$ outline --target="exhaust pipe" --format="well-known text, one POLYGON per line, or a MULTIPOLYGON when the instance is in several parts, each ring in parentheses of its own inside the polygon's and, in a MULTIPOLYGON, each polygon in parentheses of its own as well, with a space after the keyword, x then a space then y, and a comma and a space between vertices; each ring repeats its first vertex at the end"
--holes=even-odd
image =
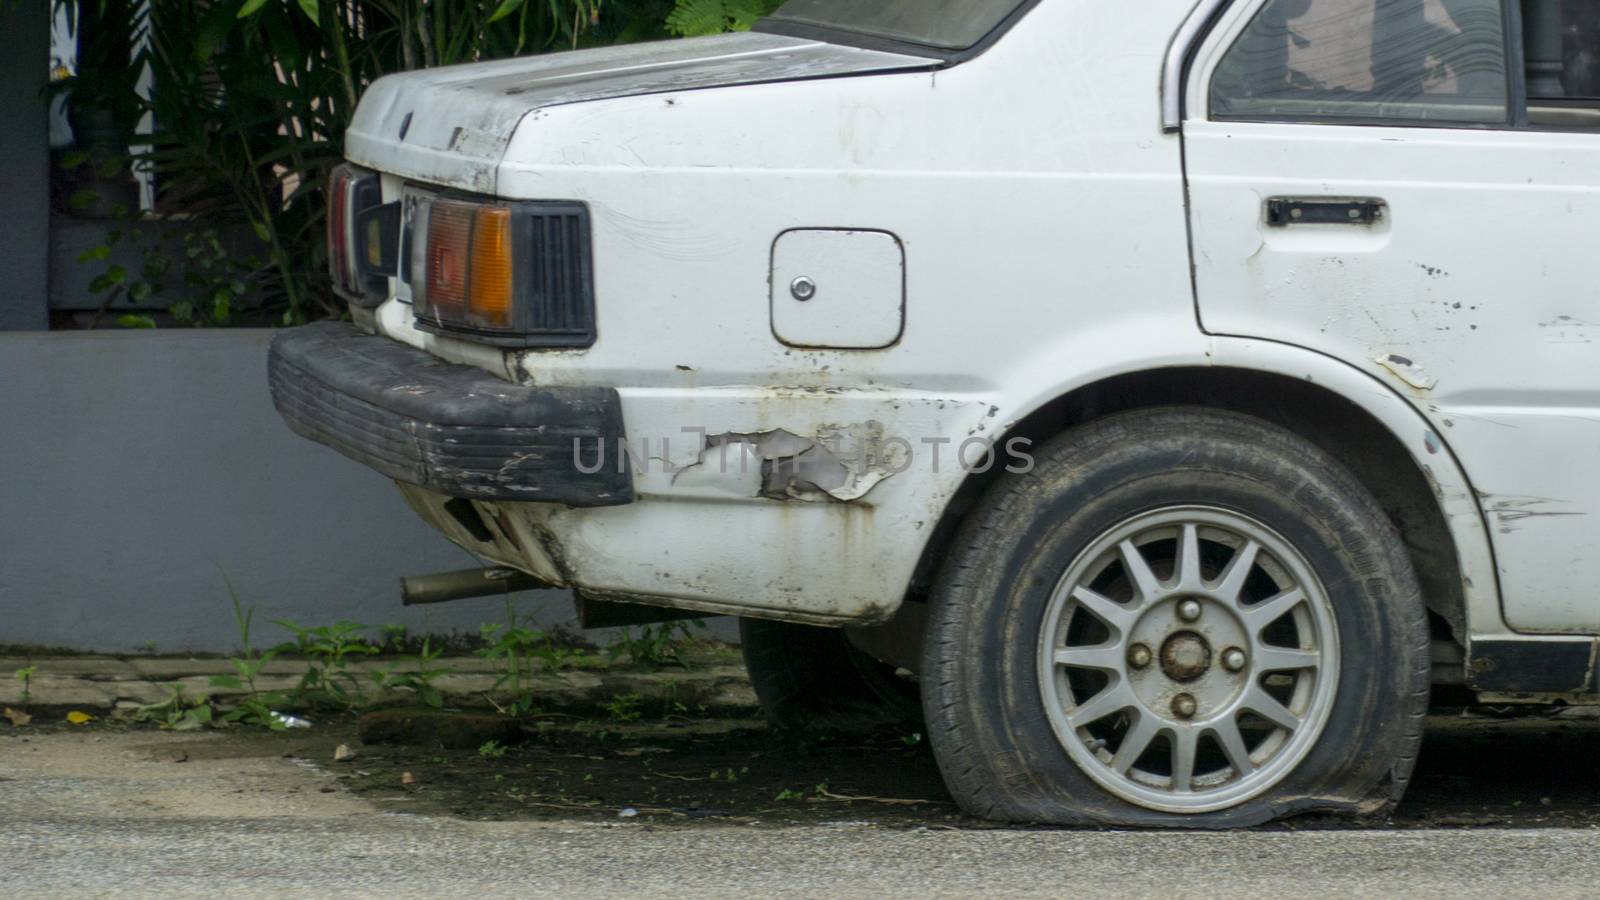
POLYGON ((554 588, 559 586, 511 567, 487 567, 415 576, 404 576, 399 580, 403 605, 431 604, 466 598, 506 594, 524 590, 554 588))

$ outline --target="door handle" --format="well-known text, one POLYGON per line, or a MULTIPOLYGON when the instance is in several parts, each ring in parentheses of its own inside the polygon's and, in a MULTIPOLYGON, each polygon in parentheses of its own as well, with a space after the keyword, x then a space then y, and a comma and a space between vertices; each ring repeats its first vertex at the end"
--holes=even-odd
POLYGON ((1332 224, 1371 225, 1385 216, 1386 202, 1379 198, 1321 197, 1270 197, 1265 202, 1266 222, 1271 227, 1284 227, 1297 224, 1332 224))

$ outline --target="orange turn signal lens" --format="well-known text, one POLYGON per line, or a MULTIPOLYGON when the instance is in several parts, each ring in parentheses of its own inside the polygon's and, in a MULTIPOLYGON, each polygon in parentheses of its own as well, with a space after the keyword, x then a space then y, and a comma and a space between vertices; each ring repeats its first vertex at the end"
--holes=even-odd
POLYGON ((511 227, 511 211, 504 207, 481 207, 477 211, 472 234, 470 288, 467 312, 468 321, 481 327, 507 329, 513 327, 513 269, 511 227))

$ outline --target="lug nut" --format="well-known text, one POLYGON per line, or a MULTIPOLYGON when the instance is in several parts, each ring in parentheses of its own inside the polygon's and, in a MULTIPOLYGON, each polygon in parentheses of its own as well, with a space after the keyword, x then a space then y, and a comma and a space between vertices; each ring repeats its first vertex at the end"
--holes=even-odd
POLYGON ((1185 719, 1193 717, 1197 710, 1197 702, 1191 694, 1183 693, 1174 697, 1171 706, 1172 711, 1177 717, 1185 719))
POLYGON ((1131 666, 1137 669, 1143 669, 1152 663, 1153 654, 1150 648, 1143 644, 1135 644, 1130 649, 1128 655, 1128 661, 1131 666))
POLYGON ((1177 606, 1177 614, 1179 618, 1186 622, 1192 622, 1198 619, 1201 614, 1201 604, 1196 600, 1192 599, 1188 599, 1180 602, 1177 606))
POLYGON ((1222 663, 1225 668, 1230 671, 1235 672, 1242 670, 1248 661, 1245 653, 1241 649, 1234 647, 1224 651, 1221 658, 1222 663))

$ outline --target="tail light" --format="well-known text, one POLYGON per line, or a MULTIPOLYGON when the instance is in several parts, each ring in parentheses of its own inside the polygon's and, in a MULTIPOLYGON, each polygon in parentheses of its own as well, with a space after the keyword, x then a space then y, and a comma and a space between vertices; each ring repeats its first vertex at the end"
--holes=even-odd
POLYGON ((418 325, 428 331, 466 336, 484 342, 510 346, 588 346, 596 339, 588 210, 582 203, 478 201, 411 193, 407 231, 410 250, 405 272, 418 325))
POLYGON ((386 299, 388 291, 387 276, 395 274, 395 261, 398 255, 399 203, 382 204, 380 183, 377 174, 344 163, 330 171, 328 186, 327 229, 329 269, 334 289, 341 297, 363 306, 374 306, 386 299))

